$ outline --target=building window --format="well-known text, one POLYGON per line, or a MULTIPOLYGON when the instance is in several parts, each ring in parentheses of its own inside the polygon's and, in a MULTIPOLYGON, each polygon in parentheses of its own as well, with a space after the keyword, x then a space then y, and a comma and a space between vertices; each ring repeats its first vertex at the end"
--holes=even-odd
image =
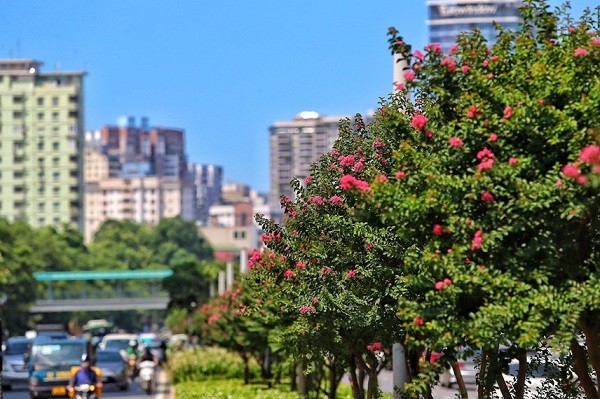
POLYGON ((52 100, 52 105, 57 106, 59 103, 59 98, 57 97, 53 97, 52 100))
POLYGON ((39 121, 43 121, 44 117, 44 113, 43 112, 39 112, 37 115, 38 122, 39 121))
POLYGON ((58 121, 59 113, 57 112, 53 112, 52 115, 52 120, 54 121, 58 121))
POLYGON ((58 187, 53 187, 53 195, 56 196, 59 194, 60 190, 60 188, 58 187))
POLYGON ((23 114, 25 114, 21 111, 13 111, 13 119, 21 119, 23 118, 23 114))
POLYGON ((37 105, 39 106, 43 106, 44 104, 44 98, 42 97, 38 97, 37 100, 37 105))
POLYGON ((54 157, 52 160, 53 166, 58 166, 59 164, 60 159, 58 157, 54 157))
POLYGON ((52 173, 53 180, 59 180, 60 178, 60 172, 53 172, 53 175, 52 173))
POLYGON ((20 179, 24 177, 24 172, 20 171, 14 171, 13 173, 13 177, 16 179, 20 179))
POLYGON ((42 126, 37 128, 39 136, 40 135, 44 135, 45 131, 45 127, 42 126))
POLYGON ((53 205, 53 210, 57 211, 60 210, 60 203, 58 202, 54 202, 53 205))
POLYGON ((53 148, 53 150, 58 150, 60 146, 59 143, 60 142, 53 142, 52 146, 53 148))
POLYGON ((38 190, 38 194, 41 195, 45 194, 45 187, 41 186, 43 187, 39 187, 38 190))
POLYGON ((14 96, 13 99, 13 104, 23 104, 24 102, 24 96, 20 96, 14 96))
POLYGON ((56 126, 52 128, 52 131, 53 135, 58 135, 59 133, 59 127, 56 126))
POLYGON ((45 203, 38 203, 38 210, 43 211, 45 208, 45 203))
POLYGON ((44 148, 44 142, 38 142, 38 150, 43 150, 44 148))
POLYGON ((53 220, 54 224, 58 224, 60 223, 60 219, 59 217, 55 217, 53 220))
POLYGON ((38 224, 40 225, 44 225, 45 223, 45 218, 41 217, 42 218, 38 218, 38 224))

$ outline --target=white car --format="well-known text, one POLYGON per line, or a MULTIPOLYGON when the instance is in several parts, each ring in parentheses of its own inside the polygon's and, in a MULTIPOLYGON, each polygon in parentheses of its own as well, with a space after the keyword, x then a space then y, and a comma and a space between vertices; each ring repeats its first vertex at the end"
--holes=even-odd
MULTIPOLYGON (((531 398, 544 387, 545 382, 548 378, 549 374, 553 374, 551 369, 559 367, 557 358, 555 363, 553 359, 546 363, 536 364, 534 369, 531 363, 531 359, 528 359, 528 370, 525 387, 524 398, 527 399, 531 398)), ((516 359, 509 363, 507 373, 503 373, 503 377, 510 391, 514 394, 514 390, 519 369, 519 363, 516 359)), ((496 397, 503 398, 499 388, 496 388, 495 395, 496 397)))
POLYGON ((119 351, 127 349, 130 341, 137 341, 138 336, 134 334, 106 334, 102 339, 98 346, 100 350, 115 350, 119 351))

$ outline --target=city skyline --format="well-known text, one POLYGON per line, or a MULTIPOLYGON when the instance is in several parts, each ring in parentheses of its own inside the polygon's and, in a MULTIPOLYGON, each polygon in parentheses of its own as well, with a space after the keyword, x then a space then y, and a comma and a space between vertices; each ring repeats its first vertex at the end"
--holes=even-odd
MULTIPOLYGON (((387 96, 392 88, 392 59, 387 47, 386 34, 388 26, 396 26, 413 49, 422 48, 428 41, 426 1, 330 2, 305 1, 285 2, 266 0, 256 4, 233 2, 184 1, 175 9, 165 1, 90 2, 33 0, 29 1, 0 3, 3 22, 0 26, 0 58, 31 58, 43 61, 42 72, 87 70, 85 93, 85 130, 95 130, 104 125, 115 124, 120 116, 150 117, 151 126, 173 126, 186 131, 186 151, 190 162, 223 165, 226 180, 244 182, 265 193, 269 188, 269 127, 278 120, 289 120, 301 111, 315 111, 323 115, 352 115, 358 112, 364 114, 377 107, 378 98, 387 96)), ((578 18, 588 1, 572 1, 572 14, 578 18)), ((554 7, 563 2, 557 0, 548 2, 554 7)))

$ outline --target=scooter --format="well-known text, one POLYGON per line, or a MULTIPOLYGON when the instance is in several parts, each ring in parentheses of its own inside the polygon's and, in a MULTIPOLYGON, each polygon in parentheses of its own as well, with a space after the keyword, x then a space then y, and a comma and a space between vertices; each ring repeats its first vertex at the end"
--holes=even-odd
POLYGON ((76 399, 89 399, 93 398, 95 399, 97 398, 95 385, 85 384, 81 384, 79 385, 78 385, 73 388, 74 394, 73 396, 70 395, 70 397, 73 397, 76 399))
POLYGON ((129 356, 126 374, 129 381, 129 382, 133 382, 133 381, 137 375, 138 375, 139 371, 137 364, 137 359, 138 359, 137 355, 133 354, 129 356))
POLYGON ((151 394, 154 389, 155 383, 156 365, 154 361, 146 360, 139 363, 139 372, 140 384, 142 388, 148 395, 151 394))

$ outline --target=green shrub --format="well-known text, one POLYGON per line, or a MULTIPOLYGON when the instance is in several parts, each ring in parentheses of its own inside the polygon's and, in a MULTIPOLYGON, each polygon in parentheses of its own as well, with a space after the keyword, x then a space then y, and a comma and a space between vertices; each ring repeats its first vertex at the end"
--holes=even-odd
MULTIPOLYGON (((216 380, 196 382, 189 382, 181 383, 176 385, 176 395, 177 399, 299 399, 299 395, 295 392, 290 392, 288 386, 277 386, 269 389, 263 384, 254 384, 244 385, 243 379, 216 380)), ((338 390, 337 399, 352 399, 351 391, 348 385, 341 384, 338 390)), ((392 394, 383 394, 382 399, 392 399, 392 394)))
MULTIPOLYGON (((195 348, 177 352, 170 357, 168 366, 171 377, 175 384, 188 381, 203 381, 209 379, 215 379, 244 378, 244 364, 240 356, 220 348, 195 348)), ((250 366, 251 378, 260 375, 260 369, 256 362, 251 361, 250 366)))

